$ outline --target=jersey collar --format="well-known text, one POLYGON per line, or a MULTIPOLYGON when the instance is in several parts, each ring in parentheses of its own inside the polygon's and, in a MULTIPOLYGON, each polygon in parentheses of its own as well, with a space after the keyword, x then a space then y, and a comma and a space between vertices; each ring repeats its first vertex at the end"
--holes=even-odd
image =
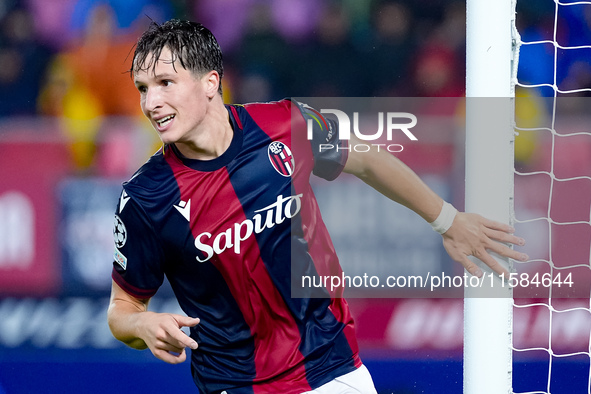
POLYGON ((243 134, 242 125, 238 117, 235 107, 226 104, 226 109, 228 110, 230 122, 233 130, 233 135, 232 140, 227 150, 218 157, 214 159, 208 160, 191 159, 184 156, 173 143, 166 147, 170 148, 174 155, 186 166, 197 171, 210 172, 218 170, 228 165, 238 154, 242 148, 243 138, 243 134))

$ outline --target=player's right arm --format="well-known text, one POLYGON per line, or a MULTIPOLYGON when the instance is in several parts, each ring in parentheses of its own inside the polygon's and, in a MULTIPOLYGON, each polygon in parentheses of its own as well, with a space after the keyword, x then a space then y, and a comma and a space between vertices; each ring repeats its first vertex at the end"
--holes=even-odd
POLYGON ((165 260, 159 237, 150 218, 138 201, 145 197, 145 190, 141 187, 126 184, 130 190, 123 189, 115 214, 114 231, 115 249, 112 276, 113 280, 110 302, 107 317, 109 326, 114 337, 131 347, 137 349, 150 349, 154 356, 166 362, 176 364, 186 360, 185 347, 197 348, 197 343, 182 331, 182 327, 192 327, 198 324, 200 320, 175 314, 148 312, 149 300, 161 285, 164 277, 163 265, 165 260))
POLYGON ((137 349, 144 349, 149 348, 155 357, 168 363, 177 364, 186 361, 186 347, 197 349, 197 342, 183 332, 181 327, 193 327, 199 323, 199 319, 176 314, 148 312, 149 298, 139 299, 129 294, 113 281, 110 302, 107 315, 109 326, 114 337, 131 347, 137 349))

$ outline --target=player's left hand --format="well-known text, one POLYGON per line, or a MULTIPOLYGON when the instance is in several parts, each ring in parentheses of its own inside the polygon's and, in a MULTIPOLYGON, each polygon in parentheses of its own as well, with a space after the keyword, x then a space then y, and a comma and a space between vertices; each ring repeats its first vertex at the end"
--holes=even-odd
POLYGON ((499 275, 503 274, 508 277, 509 272, 488 252, 493 252, 504 257, 520 261, 525 261, 530 258, 525 254, 511 249, 507 244, 522 246, 526 244, 524 239, 513 235, 514 229, 509 225, 487 219, 477 214, 459 212, 456 216, 451 227, 442 235, 444 247, 449 255, 463 266, 471 274, 480 278, 483 274, 482 270, 467 256, 473 256, 479 259, 499 275))

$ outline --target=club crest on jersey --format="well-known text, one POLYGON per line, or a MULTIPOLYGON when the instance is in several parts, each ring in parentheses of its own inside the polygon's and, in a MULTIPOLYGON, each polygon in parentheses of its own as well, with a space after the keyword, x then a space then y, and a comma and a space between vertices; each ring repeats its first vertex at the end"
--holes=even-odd
POLYGON ((294 159, 290 150, 287 145, 282 142, 278 141, 274 141, 269 145, 268 150, 268 156, 271 163, 276 171, 281 175, 285 177, 289 177, 293 174, 295 167, 294 159))

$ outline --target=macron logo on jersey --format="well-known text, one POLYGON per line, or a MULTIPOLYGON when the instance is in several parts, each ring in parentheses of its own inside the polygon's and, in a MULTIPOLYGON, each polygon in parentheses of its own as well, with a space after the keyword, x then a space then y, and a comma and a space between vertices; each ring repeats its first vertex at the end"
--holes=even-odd
POLYGON ((177 205, 173 205, 177 210, 178 212, 182 214, 185 219, 189 222, 190 222, 190 205, 191 201, 190 199, 187 201, 182 201, 177 205))
POLYGON ((252 219, 247 219, 240 223, 236 223, 224 231, 214 235, 208 232, 204 232, 198 235, 195 239, 195 247, 205 254, 205 258, 196 257, 197 261, 202 263, 208 261, 216 254, 220 254, 229 249, 233 249, 234 253, 239 255, 241 250, 241 244, 253 235, 262 233, 265 229, 269 229, 282 222, 286 219, 290 219, 298 214, 301 209, 301 199, 304 195, 302 194, 285 197, 279 195, 274 203, 256 211, 252 219), (213 239, 212 243, 204 243, 213 239))
POLYGON ((125 206, 129 200, 130 198, 126 192, 124 189, 120 197, 119 212, 120 213, 122 212, 125 206))

